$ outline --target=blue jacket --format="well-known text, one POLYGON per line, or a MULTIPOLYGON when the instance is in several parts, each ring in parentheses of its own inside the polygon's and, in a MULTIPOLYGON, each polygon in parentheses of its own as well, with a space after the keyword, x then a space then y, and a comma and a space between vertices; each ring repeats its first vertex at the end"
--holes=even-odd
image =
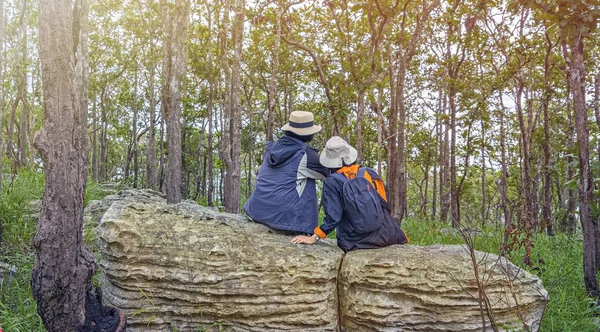
MULTIPOLYGON (((327 234, 337 228, 336 236, 338 246, 345 251, 360 249, 371 249, 389 246, 395 244, 404 244, 408 242, 407 237, 393 217, 388 204, 384 199, 381 199, 383 210, 385 217, 381 227, 370 233, 362 234, 354 232, 344 214, 342 191, 344 182, 334 176, 329 176, 324 180, 322 199, 322 203, 326 216, 322 225, 317 229, 315 229, 315 233, 320 232, 327 234)), ((365 168, 373 180, 381 178, 373 169, 365 168)))
POLYGON ((312 233, 318 222, 318 210, 315 180, 323 180, 328 173, 328 169, 320 164, 317 152, 298 139, 288 136, 284 136, 275 142, 267 142, 262 164, 257 177, 255 190, 244 206, 244 210, 253 221, 264 224, 275 229, 305 233, 312 233))

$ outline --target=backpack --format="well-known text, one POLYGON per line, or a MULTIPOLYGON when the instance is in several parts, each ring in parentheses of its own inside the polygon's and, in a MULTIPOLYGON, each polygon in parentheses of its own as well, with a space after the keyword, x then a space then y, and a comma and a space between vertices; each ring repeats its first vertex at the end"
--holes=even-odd
POLYGON ((345 219, 349 222, 352 229, 357 233, 370 233, 380 228, 385 217, 381 201, 380 195, 369 180, 365 176, 365 169, 360 167, 354 177, 349 179, 342 174, 335 172, 332 175, 344 182, 342 189, 342 202, 345 219))

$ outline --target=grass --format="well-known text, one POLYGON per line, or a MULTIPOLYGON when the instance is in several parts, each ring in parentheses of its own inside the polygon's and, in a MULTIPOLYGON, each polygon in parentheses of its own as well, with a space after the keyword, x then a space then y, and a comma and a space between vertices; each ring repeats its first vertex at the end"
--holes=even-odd
MULTIPOLYGON (((3 228, 2 244, 0 250, 0 260, 18 268, 18 272, 10 282, 4 282, 0 288, 0 326, 7 332, 23 332, 44 331, 33 300, 29 282, 34 262, 34 252, 32 245, 35 234, 36 220, 29 217, 29 201, 42 198, 44 182, 43 174, 25 170, 12 180, 5 180, 0 193, 0 223, 3 228)), ((538 234, 535 239, 535 246, 532 251, 533 269, 522 265, 522 252, 514 252, 510 258, 512 262, 539 276, 551 296, 540 331, 599 331, 600 325, 597 321, 600 311, 586 296, 583 280, 582 259, 582 242, 575 237, 561 234, 554 237, 538 234)), ((453 232, 448 225, 413 219, 403 223, 403 228, 411 239, 412 244, 421 245, 444 244, 462 244, 463 241, 459 234, 453 232)), ((490 227, 483 229, 475 244, 477 250, 498 254, 502 238, 502 230, 490 227)), ((106 194, 98 184, 89 183, 86 192, 86 202, 95 199, 100 199, 106 194)), ((94 230, 86 230, 86 242, 94 240, 94 230)), ((334 232, 329 236, 335 238, 334 232)))

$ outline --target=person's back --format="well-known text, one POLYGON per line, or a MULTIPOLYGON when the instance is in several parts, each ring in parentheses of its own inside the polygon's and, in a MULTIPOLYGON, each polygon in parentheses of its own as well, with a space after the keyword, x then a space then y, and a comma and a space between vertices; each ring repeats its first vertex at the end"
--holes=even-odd
POLYGON ((320 158, 320 162, 334 173, 327 177, 323 186, 322 205, 326 215, 322 226, 314 228, 313 237, 299 236, 295 237, 291 242, 311 244, 325 237, 337 227, 337 245, 345 251, 378 248, 396 244, 404 244, 408 242, 408 238, 393 218, 391 214, 383 181, 375 171, 369 168, 362 168, 355 163, 357 156, 356 150, 339 137, 332 137, 328 142, 320 158))
POLYGON ((314 132, 321 128, 312 124, 312 114, 306 112, 293 112, 288 125, 283 128, 287 134, 275 142, 267 142, 262 164, 257 177, 255 190, 244 206, 244 210, 253 221, 264 224, 270 227, 280 230, 304 233, 310 233, 317 225, 318 216, 315 179, 324 179, 328 170, 319 164, 317 152, 308 147, 305 142, 310 141, 314 132), (310 114, 310 120, 301 125, 296 114, 305 115, 310 114), (304 128, 295 128, 294 125, 298 125, 304 128), (312 129, 307 124, 312 125, 312 129))

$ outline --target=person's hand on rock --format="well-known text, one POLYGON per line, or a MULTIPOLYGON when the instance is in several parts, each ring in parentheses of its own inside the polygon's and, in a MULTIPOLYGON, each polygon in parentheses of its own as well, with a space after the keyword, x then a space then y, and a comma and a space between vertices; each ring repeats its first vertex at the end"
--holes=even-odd
POLYGON ((299 244, 313 244, 317 242, 315 238, 312 236, 308 236, 298 235, 291 240, 292 243, 299 244))

